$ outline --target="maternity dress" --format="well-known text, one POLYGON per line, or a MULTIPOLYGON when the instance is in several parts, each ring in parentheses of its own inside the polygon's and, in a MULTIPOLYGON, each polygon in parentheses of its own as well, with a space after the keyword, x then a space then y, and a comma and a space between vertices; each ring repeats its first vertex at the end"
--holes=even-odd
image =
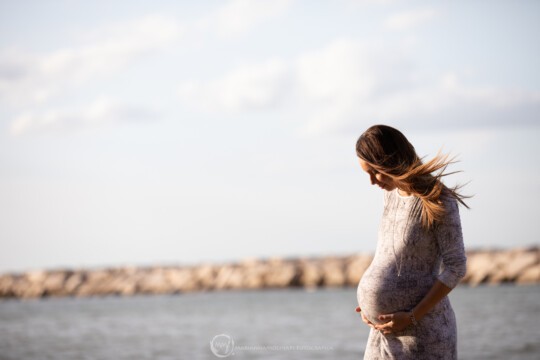
MULTIPOLYGON (((364 315, 374 323, 381 323, 376 317, 380 314, 388 314, 400 311, 409 311, 417 305, 428 292, 437 279, 450 288, 454 288, 465 274, 466 263, 458 204, 456 200, 447 196, 441 197, 446 210, 445 218, 431 230, 427 231, 422 228, 420 216, 420 199, 414 196, 402 197, 396 189, 392 191, 385 191, 384 202, 384 211, 378 234, 378 241, 374 258, 358 284, 357 297, 359 305, 364 315)), ((418 325, 410 325, 401 332, 386 334, 371 328, 366 348, 364 359, 413 359, 418 360, 457 359, 457 333, 455 316, 448 297, 444 297, 434 308, 418 321, 418 325)))

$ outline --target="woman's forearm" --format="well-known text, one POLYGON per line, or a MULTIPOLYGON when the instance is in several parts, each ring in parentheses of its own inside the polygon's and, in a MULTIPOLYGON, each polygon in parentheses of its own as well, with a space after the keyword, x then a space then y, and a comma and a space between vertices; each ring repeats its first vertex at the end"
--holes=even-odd
POLYGON ((424 316, 438 303, 453 289, 447 286, 437 279, 434 284, 429 291, 424 297, 412 310, 414 316, 416 320, 420 320, 424 316))

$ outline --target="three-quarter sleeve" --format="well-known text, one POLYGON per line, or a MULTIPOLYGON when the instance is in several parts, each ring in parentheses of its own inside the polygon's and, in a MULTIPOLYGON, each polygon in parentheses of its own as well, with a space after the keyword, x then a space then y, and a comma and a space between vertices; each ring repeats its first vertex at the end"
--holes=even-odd
POLYGON ((446 214, 444 220, 439 223, 436 228, 436 237, 440 256, 443 267, 442 272, 438 275, 438 279, 443 283, 450 288, 454 288, 465 275, 466 271, 466 257, 464 247, 463 237, 457 199, 445 199, 446 214))

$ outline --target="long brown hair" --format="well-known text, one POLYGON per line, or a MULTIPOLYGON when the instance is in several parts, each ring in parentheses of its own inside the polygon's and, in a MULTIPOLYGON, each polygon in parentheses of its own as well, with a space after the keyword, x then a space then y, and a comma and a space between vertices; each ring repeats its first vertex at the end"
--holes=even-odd
POLYGON ((449 196, 455 199, 467 208, 470 208, 464 201, 468 196, 460 194, 461 185, 449 188, 442 183, 441 178, 458 172, 446 172, 447 167, 456 161, 452 158, 439 152, 434 158, 424 164, 418 156, 413 146, 399 130, 385 125, 374 125, 365 131, 359 138, 356 144, 356 150, 357 156, 367 162, 377 171, 392 178, 399 189, 412 194, 421 200, 421 217, 423 228, 429 229, 444 218, 445 208, 440 196, 449 196))

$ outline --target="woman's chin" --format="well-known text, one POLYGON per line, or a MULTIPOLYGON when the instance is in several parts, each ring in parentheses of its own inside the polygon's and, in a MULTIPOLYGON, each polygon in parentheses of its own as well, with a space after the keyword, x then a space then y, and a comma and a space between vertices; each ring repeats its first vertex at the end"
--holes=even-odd
POLYGON ((388 191, 392 191, 397 187, 393 186, 392 186, 384 184, 385 185, 377 185, 383 190, 388 191))

